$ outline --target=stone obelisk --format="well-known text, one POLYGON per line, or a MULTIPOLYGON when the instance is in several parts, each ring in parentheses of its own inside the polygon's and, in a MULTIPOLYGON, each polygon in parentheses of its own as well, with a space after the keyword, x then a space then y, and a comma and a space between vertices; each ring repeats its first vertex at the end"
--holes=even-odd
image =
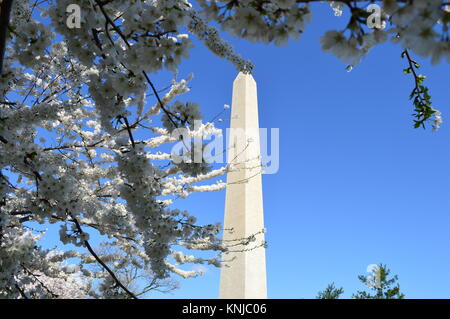
POLYGON ((259 299, 267 298, 265 248, 260 245, 264 240, 264 232, 262 187, 258 108, 256 83, 251 74, 239 73, 233 84, 232 109, 228 149, 228 162, 233 169, 227 174, 227 181, 224 226, 224 240, 230 243, 237 243, 239 240, 256 234, 256 240, 248 245, 232 247, 229 252, 222 255, 223 265, 221 269, 220 286, 220 298, 259 299))

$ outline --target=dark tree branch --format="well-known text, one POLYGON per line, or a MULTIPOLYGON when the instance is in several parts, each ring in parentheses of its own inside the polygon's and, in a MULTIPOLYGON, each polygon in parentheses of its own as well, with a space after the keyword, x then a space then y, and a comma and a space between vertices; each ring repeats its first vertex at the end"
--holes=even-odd
POLYGON ((7 31, 9 24, 10 15, 13 2, 13 0, 3 0, 0 7, 1 12, 0 13, 0 77, 3 73, 3 64, 6 46, 7 36, 7 31))
MULTIPOLYGON (((84 240, 84 245, 100 265, 109 273, 112 278, 120 288, 122 288, 130 297, 134 299, 138 299, 135 294, 134 294, 125 287, 116 276, 112 270, 105 264, 95 252, 88 241, 89 240, 84 240)), ((69 212, 68 214, 69 214, 75 224, 75 225, 77 229, 80 234, 84 234, 84 233, 77 219, 69 212)))
POLYGON ((127 133, 128 131, 129 138, 133 148, 135 148, 135 144, 131 129, 129 122, 127 118, 123 116, 120 116, 118 120, 120 121, 122 119, 124 120, 126 127, 127 133))
POLYGON ((43 282, 39 280, 38 275, 35 274, 28 269, 23 265, 22 266, 22 267, 26 273, 27 273, 34 278, 34 280, 40 284, 52 297, 53 298, 58 298, 59 296, 49 289, 43 282))
POLYGON ((18 290, 21 296, 25 299, 29 299, 29 298, 25 293, 20 287, 18 284, 15 284, 16 289, 18 290))

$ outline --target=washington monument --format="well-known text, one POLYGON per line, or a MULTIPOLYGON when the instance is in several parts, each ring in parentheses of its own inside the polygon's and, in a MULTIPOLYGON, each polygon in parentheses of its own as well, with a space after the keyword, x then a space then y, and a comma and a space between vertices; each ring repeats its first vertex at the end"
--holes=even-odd
POLYGON ((224 241, 230 241, 251 236, 256 234, 256 248, 252 244, 243 247, 243 251, 229 252, 222 255, 224 265, 221 269, 220 286, 220 298, 231 299, 262 299, 267 298, 266 275, 265 248, 257 245, 264 241, 264 232, 262 186, 257 91, 256 83, 251 74, 239 73, 233 84, 232 105, 230 135, 228 149, 228 163, 232 164, 233 169, 227 174, 227 181, 224 226, 224 241))

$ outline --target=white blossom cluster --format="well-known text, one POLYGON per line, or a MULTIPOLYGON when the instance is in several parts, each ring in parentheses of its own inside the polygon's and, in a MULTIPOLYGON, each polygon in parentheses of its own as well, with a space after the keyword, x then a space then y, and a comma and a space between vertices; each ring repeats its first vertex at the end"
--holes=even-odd
POLYGON ((345 5, 341 2, 337 1, 331 1, 330 4, 331 7, 334 12, 334 15, 337 16, 341 16, 343 13, 343 7, 345 5))
POLYGON ((425 0, 421 1, 415 1, 410 4, 401 6, 398 4, 393 3, 388 7, 393 27, 389 32, 395 34, 394 41, 399 41, 404 48, 410 48, 417 54, 424 57, 430 57, 433 64, 440 63, 443 58, 450 63, 450 46, 448 30, 448 24, 450 21, 450 11, 447 5, 443 5, 443 1, 437 0, 425 0))
POLYGON ((41 249, 37 246, 40 236, 33 234, 32 231, 25 230, 21 225, 18 217, 12 217, 2 214, 0 217, 0 270, 0 298, 22 298, 26 296, 29 298, 87 298, 89 290, 89 280, 82 280, 78 267, 69 267, 65 265, 65 260, 69 258, 78 257, 77 253, 70 251, 63 252, 52 250, 45 250, 41 249))
MULTIPOLYGON (((450 46, 448 30, 448 23, 450 23, 450 11, 445 1, 439 0, 420 0, 408 1, 384 0, 379 2, 381 27, 371 29, 367 28, 367 17, 373 12, 367 12, 365 6, 349 6, 351 17, 345 30, 329 30, 321 39, 322 49, 331 52, 344 62, 353 66, 358 64, 365 55, 376 45, 384 42, 390 38, 393 42, 398 43, 405 49, 409 49, 423 57, 430 57, 432 63, 437 64, 444 59, 450 63, 450 46)), ((333 1, 329 3, 337 16, 341 16, 345 6, 343 2, 333 1)))
POLYGON ((333 31, 327 31, 320 41, 322 46, 322 49, 326 51, 330 51, 342 61, 351 65, 354 66, 360 63, 362 58, 368 53, 371 48, 378 44, 385 42, 387 38, 386 32, 379 30, 374 30, 373 32, 365 34, 359 39, 355 37, 346 38, 345 33, 342 31, 331 30, 333 31))
POLYGON ((206 18, 219 22, 224 30, 232 34, 252 41, 266 43, 273 42, 278 45, 286 44, 289 38, 298 39, 305 28, 305 25, 312 19, 308 4, 302 4, 298 5, 296 0, 273 0, 269 1, 251 0, 241 0, 235 1, 215 0, 209 1, 205 0, 197 1, 203 9, 203 13, 206 18))
MULTIPOLYGON (((392 41, 401 43, 404 48, 408 48, 419 55, 431 58, 432 63, 438 63, 443 59, 450 60, 450 50, 448 30, 450 19, 449 5, 443 0, 414 0, 410 1, 382 0, 376 2, 380 7, 380 19, 382 27, 370 29, 367 25, 367 18, 370 14, 366 8, 371 2, 352 3, 351 1, 327 1, 333 10, 335 16, 342 16, 345 9, 350 12, 350 20, 345 30, 331 30, 322 37, 321 42, 323 50, 331 52, 344 62, 356 66, 361 60, 374 46, 384 42, 390 37, 392 41)), ((201 14, 208 20, 213 20, 218 22, 224 30, 236 36, 258 42, 268 43, 273 42, 278 45, 286 44, 289 38, 297 39, 311 19, 311 9, 307 1, 285 0, 239 0, 235 1, 215 0, 202 0, 197 2, 203 10, 201 14)))

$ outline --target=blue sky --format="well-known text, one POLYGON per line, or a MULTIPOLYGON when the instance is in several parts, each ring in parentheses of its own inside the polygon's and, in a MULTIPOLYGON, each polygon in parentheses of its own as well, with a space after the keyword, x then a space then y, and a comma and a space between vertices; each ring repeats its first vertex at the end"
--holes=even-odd
MULTIPOLYGON (((264 203, 268 245, 267 258, 268 294, 270 298, 312 298, 331 281, 344 288, 346 298, 362 287, 356 275, 364 274, 368 265, 381 262, 387 264, 394 274, 398 274, 401 287, 407 298, 450 298, 450 170, 450 129, 446 120, 449 115, 449 64, 430 66, 427 60, 419 59, 432 94, 433 105, 443 112, 444 124, 438 132, 412 128, 412 105, 408 99, 414 80, 402 72, 406 62, 400 58, 401 48, 388 43, 375 48, 364 61, 348 74, 344 65, 333 56, 320 50, 319 38, 325 31, 345 25, 345 17, 335 18, 327 5, 317 5, 312 22, 301 39, 283 47, 267 46, 229 38, 238 52, 256 64, 254 75, 258 85, 260 127, 280 129, 280 169, 277 174, 263 176, 264 203)), ((193 71, 192 91, 185 97, 200 104, 207 120, 222 110, 224 104, 231 104, 232 83, 237 73, 231 65, 213 55, 200 45, 196 45, 189 59, 180 70, 181 77, 193 71)), ((223 220, 225 192, 205 194, 196 194, 176 204, 195 214, 204 222, 223 220)), ((181 289, 170 295, 153 295, 157 297, 182 298, 218 298, 219 270, 209 269, 203 277, 181 281, 181 289)))
MULTIPOLYGON (((256 64, 254 75, 258 85, 259 111, 261 128, 280 128, 280 169, 277 174, 264 176, 263 181, 267 250, 268 297, 273 298, 312 298, 330 282, 344 287, 346 298, 363 287, 356 276, 364 273, 369 264, 384 262, 397 275, 406 298, 450 298, 450 164, 450 129, 446 118, 450 118, 448 64, 431 67, 426 60, 418 59, 427 78, 426 83, 430 88, 434 105, 443 112, 444 124, 438 132, 412 128, 412 105, 407 98, 413 87, 413 78, 402 73, 407 61, 400 59, 401 48, 390 43, 376 47, 362 63, 349 73, 337 58, 320 50, 319 38, 325 31, 344 26, 346 17, 336 18, 327 4, 315 5, 313 21, 299 41, 291 41, 287 47, 267 46, 229 38, 238 52, 256 64)), ((191 91, 183 99, 200 103, 206 119, 210 119, 223 110, 223 104, 231 104, 232 83, 237 73, 233 66, 215 56, 197 42, 189 59, 181 65, 180 76, 195 73, 191 91)), ((203 223, 223 221, 225 192, 194 194, 175 205, 187 209, 203 223)), ((209 268, 203 277, 179 281, 182 288, 171 294, 153 294, 158 298, 218 298, 219 270, 209 268)), ((163 75, 158 77, 156 83, 159 89, 167 86, 169 78, 163 75)), ((222 116, 225 120, 230 116, 227 112, 222 116)), ((48 239, 54 238, 50 231, 48 239)))

